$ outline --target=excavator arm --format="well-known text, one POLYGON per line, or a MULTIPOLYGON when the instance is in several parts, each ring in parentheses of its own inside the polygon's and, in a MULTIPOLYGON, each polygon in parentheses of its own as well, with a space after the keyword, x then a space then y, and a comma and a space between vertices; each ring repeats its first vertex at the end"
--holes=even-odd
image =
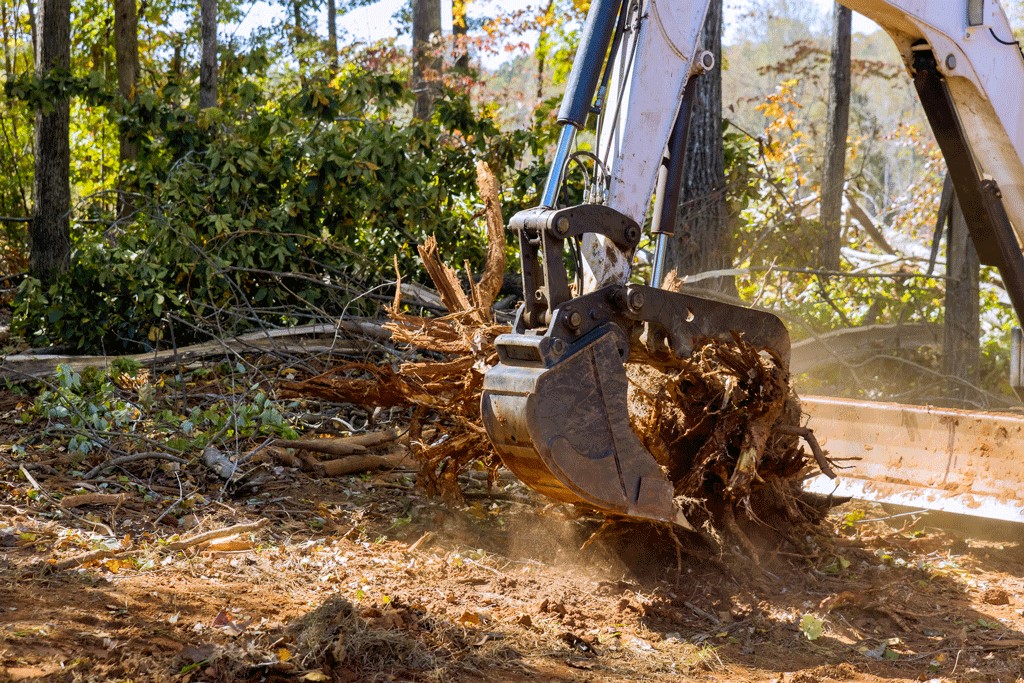
MULTIPOLYGON (((519 238, 525 299, 511 333, 497 338, 499 362, 486 376, 481 408, 487 432, 506 465, 528 485, 554 499, 626 517, 689 525, 673 498, 672 484, 629 426, 624 363, 633 353, 650 359, 686 358, 700 339, 731 340, 737 334, 788 369, 790 346, 786 326, 772 314, 661 289, 666 241, 673 231, 695 80, 715 66, 713 56, 698 47, 708 3, 704 0, 593 0, 558 117, 562 128, 540 206, 515 215, 508 226, 519 238), (575 140, 594 118, 593 150, 584 154, 592 164, 583 205, 561 206, 564 178, 571 160, 580 158, 575 140), (657 244, 651 281, 646 285, 630 284, 633 259, 653 197, 651 229, 657 244), (579 275, 573 288, 563 257, 567 245, 579 245, 579 275)), ((1019 318, 1024 314, 1024 91, 1024 59, 997 0, 956 0, 941 3, 922 0, 841 0, 844 4, 877 22, 895 40, 943 153, 982 263, 997 266, 1019 318)), ((1022 363, 1016 363, 1018 387, 1022 363)))

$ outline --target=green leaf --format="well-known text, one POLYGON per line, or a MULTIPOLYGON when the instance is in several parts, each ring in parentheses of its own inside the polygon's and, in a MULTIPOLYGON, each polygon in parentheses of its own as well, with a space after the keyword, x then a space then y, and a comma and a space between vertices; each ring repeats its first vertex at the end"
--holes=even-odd
POLYGON ((816 640, 822 636, 824 631, 824 622, 819 618, 812 614, 806 614, 802 616, 800 623, 800 629, 808 640, 812 641, 816 640))

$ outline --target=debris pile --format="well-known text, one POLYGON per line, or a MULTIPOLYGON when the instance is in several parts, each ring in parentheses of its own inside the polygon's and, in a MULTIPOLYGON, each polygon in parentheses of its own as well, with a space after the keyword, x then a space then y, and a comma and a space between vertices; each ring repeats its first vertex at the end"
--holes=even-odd
MULTIPOLYGON (((757 350, 738 336, 732 342, 708 341, 690 357, 665 368, 630 363, 630 410, 634 429, 674 482, 677 495, 687 502, 689 518, 704 526, 707 540, 717 549, 734 540, 755 560, 758 554, 748 531, 755 522, 792 528, 820 518, 820 509, 803 501, 798 482, 815 462, 798 444, 800 404, 789 385, 787 372, 777 359, 757 350)), ((480 422, 480 398, 485 370, 497 361, 493 340, 509 328, 494 322, 490 308, 504 275, 504 242, 496 185, 484 166, 479 173, 482 196, 486 198, 491 249, 483 276, 477 286, 466 264, 470 293, 466 295, 455 271, 443 263, 433 239, 419 249, 422 260, 450 314, 440 318, 413 317, 400 312, 398 293, 387 326, 394 341, 422 351, 416 361, 399 363, 397 367, 347 363, 319 376, 284 386, 286 396, 306 396, 381 408, 404 406, 411 408, 410 445, 420 467, 420 480, 427 490, 453 500, 461 500, 458 475, 480 462, 494 475, 500 463, 480 422)))

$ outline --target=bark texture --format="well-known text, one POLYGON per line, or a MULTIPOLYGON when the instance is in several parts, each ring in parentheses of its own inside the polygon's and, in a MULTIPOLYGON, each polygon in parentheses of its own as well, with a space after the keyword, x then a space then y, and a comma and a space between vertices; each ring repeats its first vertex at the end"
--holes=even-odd
MULTIPOLYGON (((114 0, 115 57, 119 92, 126 102, 135 102, 139 67, 138 36, 138 14, 135 0, 114 0)), ((125 179, 125 167, 137 158, 137 145, 130 133, 122 124, 119 140, 119 156, 122 174, 118 199, 118 217, 121 218, 132 213, 134 208, 128 194, 135 189, 133 184, 125 179)))
POLYGON ((820 213, 823 235, 819 257, 821 267, 831 270, 839 270, 841 253, 842 209, 851 88, 851 10, 835 2, 833 17, 829 94, 824 161, 822 172, 820 213))
POLYGON ((439 0, 413 0, 413 87, 416 97, 414 108, 414 117, 423 120, 430 118, 437 93, 437 82, 441 69, 441 61, 435 43, 441 32, 441 16, 439 0))
POLYGON ((470 61, 467 40, 467 34, 468 30, 466 14, 469 0, 452 0, 453 25, 452 30, 454 39, 456 56, 454 63, 454 69, 463 73, 469 69, 470 61))
POLYGON ((339 67, 337 27, 337 13, 336 0, 327 0, 327 17, 328 39, 327 54, 329 62, 335 70, 339 67))
MULTIPOLYGON (((731 238, 725 196, 724 158, 722 128, 721 51, 722 19, 722 0, 711 0, 703 31, 701 48, 714 52, 717 66, 699 79, 696 89, 680 197, 679 216, 676 235, 670 241, 667 256, 665 286, 670 289, 680 289, 684 275, 728 268, 732 265, 731 238)), ((735 292, 733 277, 721 277, 702 281, 703 288, 735 292)))
POLYGON ((979 259, 958 202, 954 200, 951 212, 947 245, 947 277, 945 301, 944 348, 943 361, 944 371, 949 377, 949 397, 955 402, 962 402, 974 393, 967 384, 977 385, 980 377, 980 320, 979 259))
POLYGON ((217 106, 217 82, 218 78, 217 33, 218 12, 216 0, 201 0, 200 10, 201 16, 201 44, 200 82, 199 107, 203 109, 217 106))
MULTIPOLYGON (((37 110, 34 145, 35 165, 34 191, 35 205, 30 231, 30 272, 45 284, 49 284, 68 267, 70 250, 69 226, 70 196, 69 98, 55 94, 50 103, 53 107, 37 110)), ((36 77, 45 79, 57 72, 70 71, 70 0, 42 0, 38 18, 39 38, 36 59, 36 77)))

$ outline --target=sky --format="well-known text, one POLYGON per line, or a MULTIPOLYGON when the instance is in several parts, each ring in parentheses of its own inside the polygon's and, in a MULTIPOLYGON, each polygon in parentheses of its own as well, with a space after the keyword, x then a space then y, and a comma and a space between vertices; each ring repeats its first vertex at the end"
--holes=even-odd
MULTIPOLYGON (((339 41, 348 42, 371 42, 396 33, 397 23, 393 17, 407 0, 379 0, 375 4, 354 10, 338 18, 339 41)), ((245 34, 258 27, 280 19, 283 13, 282 4, 256 0, 239 26, 227 27, 229 33, 245 34)), ((537 7, 541 2, 528 0, 473 0, 470 11, 475 15, 491 16, 530 7, 537 7)), ((727 44, 736 39, 735 33, 729 31, 730 19, 742 11, 746 0, 728 0, 725 4, 725 40, 727 44)), ((854 14, 853 32, 870 33, 878 29, 877 25, 862 16, 854 14)), ((442 2, 442 28, 446 33, 451 31, 451 2, 442 2)), ((833 5, 832 0, 808 0, 824 14, 830 12, 833 5)), ((484 66, 493 68, 509 57, 502 54, 484 59, 484 66)), ((321 18, 321 32, 326 34, 326 16, 321 18)), ((531 43, 537 38, 527 35, 522 38, 531 43)))

